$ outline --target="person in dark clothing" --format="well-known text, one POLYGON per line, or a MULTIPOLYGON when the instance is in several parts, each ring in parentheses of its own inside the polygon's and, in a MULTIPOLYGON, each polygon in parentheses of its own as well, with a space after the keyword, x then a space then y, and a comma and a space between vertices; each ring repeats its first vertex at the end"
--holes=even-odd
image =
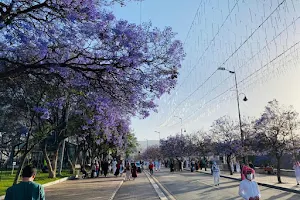
POLYGON ((5 200, 45 200, 45 194, 43 186, 32 181, 35 179, 36 173, 36 168, 33 167, 29 165, 25 167, 24 166, 22 173, 22 181, 18 184, 14 185, 6 190, 5 200))
POLYGON ((170 163, 170 172, 174 172, 174 164, 172 160, 170 163))
POLYGON ((100 172, 102 176, 104 172, 104 170, 103 172, 104 166, 104 162, 105 161, 101 160, 101 168, 100 172))
POLYGON ((132 165, 131 171, 133 180, 135 180, 135 179, 137 176, 137 168, 134 162, 132 165))
POLYGON ((179 171, 182 171, 182 161, 178 159, 178 167, 179 171))
POLYGON ((249 162, 249 167, 255 170, 255 168, 252 162, 249 162))
POLYGON ((118 164, 116 166, 116 170, 114 175, 117 177, 118 176, 120 172, 120 168, 121 164, 119 161, 118 164))
POLYGON ((154 166, 152 162, 150 162, 149 166, 150 174, 153 175, 153 170, 154 166))
POLYGON ((105 177, 107 177, 108 170, 109 168, 109 164, 107 160, 106 159, 103 163, 103 172, 105 177))
POLYGON ((97 164, 98 168, 97 172, 97 176, 98 178, 101 172, 101 164, 102 166, 101 161, 98 161, 97 164))
POLYGON ((81 171, 83 175, 82 178, 87 178, 88 176, 88 174, 85 168, 83 167, 85 166, 81 166, 81 171))

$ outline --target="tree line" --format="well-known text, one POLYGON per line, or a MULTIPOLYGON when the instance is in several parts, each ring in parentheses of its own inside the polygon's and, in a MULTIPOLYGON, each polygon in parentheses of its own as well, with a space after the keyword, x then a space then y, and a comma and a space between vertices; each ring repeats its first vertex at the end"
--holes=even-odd
POLYGON ((300 126, 299 115, 292 106, 286 107, 281 104, 275 99, 267 103, 261 115, 257 118, 243 117, 241 130, 242 129, 244 137, 242 144, 239 122, 234 120, 228 116, 224 116, 219 118, 213 122, 209 130, 205 131, 201 130, 194 133, 183 135, 179 134, 160 140, 160 145, 152 147, 147 150, 143 153, 143 157, 153 159, 162 158, 195 157, 207 159, 209 155, 220 155, 225 156, 228 169, 233 174, 230 164, 234 157, 241 161, 243 157, 258 155, 270 155, 276 159, 277 177, 279 183, 281 183, 281 160, 284 155, 291 155, 293 160, 291 162, 299 159, 300 139, 299 124, 300 126))

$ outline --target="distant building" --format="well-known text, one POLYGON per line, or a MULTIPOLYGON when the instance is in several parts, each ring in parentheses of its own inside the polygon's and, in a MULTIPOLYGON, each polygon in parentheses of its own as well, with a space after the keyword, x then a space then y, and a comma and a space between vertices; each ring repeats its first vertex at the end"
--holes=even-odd
POLYGON ((150 146, 159 145, 159 140, 148 140, 143 141, 138 141, 139 146, 138 147, 138 151, 142 152, 147 149, 147 145, 149 148, 150 146))

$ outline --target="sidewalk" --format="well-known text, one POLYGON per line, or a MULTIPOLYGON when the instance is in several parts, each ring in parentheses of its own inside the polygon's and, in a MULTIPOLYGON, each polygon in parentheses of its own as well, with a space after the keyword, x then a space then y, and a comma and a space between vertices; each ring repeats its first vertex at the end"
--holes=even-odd
POLYGON ((92 178, 76 180, 69 180, 62 183, 51 186, 45 188, 46 198, 48 200, 60 200, 89 199, 100 199, 107 200, 112 199, 116 192, 119 188, 122 183, 124 178, 111 176, 107 178, 102 177, 98 178, 92 178))
MULTIPOLYGON (((297 186, 296 183, 296 179, 291 177, 283 176, 281 176, 281 179, 283 183, 279 184, 277 180, 277 176, 275 175, 256 174, 255 179, 258 184, 263 186, 281 190, 289 192, 298 193, 300 194, 300 186, 297 186)), ((235 173, 232 175, 228 174, 230 173, 226 171, 221 171, 221 177, 240 181, 241 180, 241 176, 239 173, 235 173)), ((201 173, 211 174, 210 169, 206 170, 208 171, 200 170, 197 171, 201 173)))
POLYGON ((153 187, 144 173, 138 173, 138 177, 134 180, 129 181, 125 181, 121 187, 116 194, 114 200, 142 200, 140 199, 147 200, 159 200, 159 198, 156 192, 153 187))

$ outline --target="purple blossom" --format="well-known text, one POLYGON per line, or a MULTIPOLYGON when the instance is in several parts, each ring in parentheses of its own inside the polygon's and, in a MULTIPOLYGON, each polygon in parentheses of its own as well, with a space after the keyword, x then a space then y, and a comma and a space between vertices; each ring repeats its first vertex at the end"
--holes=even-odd
POLYGON ((41 119, 44 119, 45 120, 50 118, 50 114, 49 111, 45 111, 41 117, 41 119))

